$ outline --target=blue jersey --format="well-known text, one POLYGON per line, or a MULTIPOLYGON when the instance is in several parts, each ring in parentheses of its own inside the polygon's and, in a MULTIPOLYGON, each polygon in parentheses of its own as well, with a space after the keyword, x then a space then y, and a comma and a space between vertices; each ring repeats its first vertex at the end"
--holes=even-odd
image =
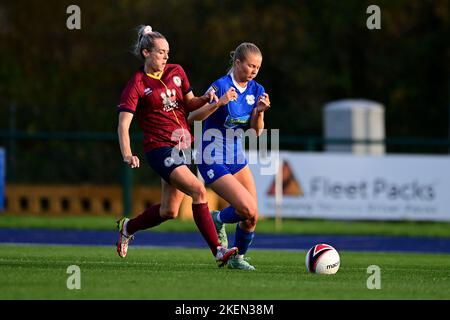
POLYGON ((250 121, 253 109, 257 106, 257 102, 259 98, 265 91, 263 87, 254 80, 249 81, 244 89, 233 80, 232 76, 229 74, 215 81, 211 86, 216 89, 216 94, 219 98, 228 91, 231 86, 235 88, 237 95, 236 101, 231 101, 227 104, 220 107, 205 120, 203 122, 202 147, 202 160, 199 164, 199 169, 208 171, 212 168, 207 165, 216 164, 223 164, 236 165, 240 168, 247 163, 242 144, 242 132, 250 127, 250 121))
POLYGON ((260 84, 253 80, 249 81, 245 89, 241 88, 238 84, 234 82, 230 74, 229 74, 215 81, 211 86, 217 88, 216 93, 217 97, 220 97, 228 91, 230 87, 234 87, 238 95, 237 101, 231 101, 226 105, 219 108, 204 121, 203 126, 203 131, 213 128, 218 129, 224 132, 227 129, 236 129, 241 128, 245 130, 249 127, 250 119, 253 110, 256 106, 259 98, 265 91, 263 87, 260 84))

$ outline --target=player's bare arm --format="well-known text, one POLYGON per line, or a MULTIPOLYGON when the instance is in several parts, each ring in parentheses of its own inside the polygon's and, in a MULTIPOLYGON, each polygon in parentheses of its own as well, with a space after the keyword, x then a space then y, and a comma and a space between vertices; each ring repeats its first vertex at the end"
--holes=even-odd
POLYGON ((257 106, 253 109, 251 117, 251 128, 253 128, 256 132, 257 136, 260 136, 264 128, 264 112, 268 110, 270 107, 270 103, 269 94, 265 93, 259 97, 258 101, 257 106))
MULTIPOLYGON (((225 94, 221 96, 221 98, 214 102, 209 103, 198 109, 190 113, 188 117, 188 123, 191 124, 195 121, 201 121, 205 119, 218 109, 218 108, 227 104, 231 101, 236 100, 237 94, 234 87, 230 87, 225 94)), ((212 90, 208 91, 209 92, 212 90)))
POLYGON ((131 122, 133 118, 133 114, 128 112, 120 112, 119 115, 118 131, 119 143, 123 159, 124 162, 128 164, 131 168, 138 168, 140 164, 138 157, 133 155, 131 150, 130 141, 129 130, 131 122))
POLYGON ((199 97, 194 96, 194 95, 191 91, 184 96, 185 103, 187 110, 191 111, 196 110, 202 107, 206 104, 208 103, 217 102, 218 100, 214 90, 208 90, 205 94, 199 97))

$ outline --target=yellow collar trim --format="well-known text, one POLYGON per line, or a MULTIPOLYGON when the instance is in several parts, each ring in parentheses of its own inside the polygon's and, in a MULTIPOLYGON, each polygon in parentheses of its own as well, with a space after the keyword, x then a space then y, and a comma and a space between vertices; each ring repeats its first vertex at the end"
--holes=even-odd
POLYGON ((152 75, 154 74, 146 73, 146 75, 154 79, 160 80, 164 72, 163 70, 158 76, 152 75))

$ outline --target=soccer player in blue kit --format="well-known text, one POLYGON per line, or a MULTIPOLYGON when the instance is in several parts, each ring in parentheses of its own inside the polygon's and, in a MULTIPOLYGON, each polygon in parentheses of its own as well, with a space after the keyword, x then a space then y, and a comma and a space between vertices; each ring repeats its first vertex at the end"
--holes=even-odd
POLYGON ((232 65, 228 74, 215 81, 210 87, 216 91, 217 96, 226 95, 230 101, 224 106, 209 104, 190 113, 188 119, 190 123, 199 120, 203 120, 203 131, 202 138, 201 161, 197 161, 199 170, 207 185, 231 205, 220 211, 213 211, 212 214, 221 245, 227 248, 228 240, 224 224, 237 223, 235 235, 234 246, 238 248, 238 255, 228 260, 228 268, 234 269, 251 270, 256 270, 244 257, 253 239, 258 216, 256 188, 253 176, 247 164, 242 144, 243 130, 253 129, 259 137, 264 127, 264 112, 270 108, 269 96, 261 85, 254 80, 257 75, 262 63, 262 53, 255 44, 246 42, 240 44, 232 54, 232 65), (206 140, 211 135, 215 136, 212 142, 206 140), (237 134, 229 135, 230 131, 237 134))

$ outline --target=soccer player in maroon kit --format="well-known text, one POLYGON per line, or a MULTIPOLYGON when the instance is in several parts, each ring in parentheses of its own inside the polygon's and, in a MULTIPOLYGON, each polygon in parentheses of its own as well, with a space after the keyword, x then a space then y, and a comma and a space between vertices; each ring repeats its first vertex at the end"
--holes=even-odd
POLYGON ((123 218, 118 221, 119 237, 116 250, 121 258, 126 256, 129 243, 135 232, 156 226, 167 220, 176 218, 185 193, 193 198, 192 206, 194 221, 211 250, 219 266, 224 266, 229 258, 237 254, 237 248, 226 249, 220 245, 215 227, 209 211, 205 187, 188 168, 183 150, 189 148, 192 140, 189 127, 186 119, 189 112, 197 109, 211 102, 221 105, 228 103, 228 96, 224 95, 219 100, 211 90, 201 97, 195 97, 190 87, 189 81, 182 67, 176 64, 167 64, 169 52, 169 44, 163 35, 158 32, 154 32, 150 26, 141 26, 135 46, 135 54, 143 58, 145 62, 143 67, 135 73, 123 91, 117 110, 119 114, 118 133, 120 147, 124 162, 132 168, 140 167, 140 159, 131 152, 129 129, 132 120, 135 115, 144 134, 144 150, 149 166, 161 176, 162 191, 160 204, 153 205, 134 219, 123 218))

